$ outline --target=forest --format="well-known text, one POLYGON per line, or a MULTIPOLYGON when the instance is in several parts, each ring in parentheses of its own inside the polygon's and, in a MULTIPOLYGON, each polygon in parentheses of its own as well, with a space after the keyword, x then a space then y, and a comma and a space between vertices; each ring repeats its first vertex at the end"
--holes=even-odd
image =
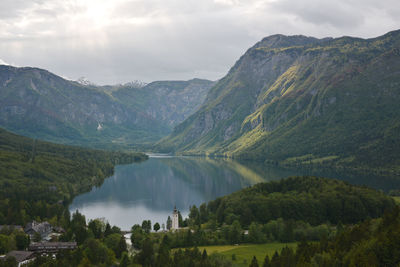
MULTIPOLYGON (((160 224, 146 220, 140 225, 134 225, 131 230, 131 241, 134 253, 128 253, 128 247, 123 232, 119 228, 99 219, 87 222, 85 216, 77 212, 70 215, 68 206, 74 196, 102 184, 105 178, 113 174, 114 165, 141 161, 147 158, 144 154, 102 151, 53 144, 16 135, 0 129, 0 224, 24 225, 31 220, 48 221, 53 225, 63 227, 66 231, 56 240, 61 241, 76 241, 79 249, 59 253, 56 258, 44 256, 37 257, 32 266, 131 266, 235 266, 233 260, 217 253, 208 254, 206 250, 198 250, 198 246, 220 245, 255 244, 274 242, 298 242, 297 249, 286 247, 269 258, 259 259, 253 258, 250 266, 305 266, 310 265, 331 266, 337 263, 347 267, 358 261, 396 264, 399 260, 391 246, 398 246, 396 238, 399 221, 399 211, 393 199, 381 192, 362 186, 354 186, 340 180, 312 177, 291 177, 278 181, 258 184, 198 206, 191 206, 188 218, 179 217, 180 232, 160 231, 160 224), (368 255, 363 259, 359 259, 362 255, 368 255)), ((6 253, 11 250, 26 249, 30 241, 26 235, 13 229, 2 229, 0 233, 0 253, 6 253)), ((0 266, 16 266, 14 260, 0 261, 0 266)))
MULTIPOLYGON (((275 242, 299 242, 296 250, 286 247, 272 257, 266 257, 258 261, 255 257, 249 266, 323 266, 322 255, 327 258, 328 247, 317 248, 319 244, 334 246, 347 245, 344 249, 340 248, 343 255, 352 247, 353 242, 359 242, 357 232, 362 232, 362 238, 369 238, 380 234, 376 227, 382 220, 389 220, 388 216, 393 219, 392 213, 398 209, 393 199, 380 192, 364 187, 351 185, 338 180, 312 177, 292 177, 276 182, 262 183, 210 202, 201 204, 199 208, 191 206, 189 217, 184 219, 179 215, 179 224, 183 229, 177 232, 157 233, 158 227, 154 226, 155 232, 151 233, 151 222, 145 220, 142 225, 133 225, 131 241, 134 248, 140 252, 130 260, 145 266, 236 266, 231 260, 219 254, 208 255, 206 251, 199 251, 196 247, 213 245, 242 244, 255 244, 275 242), (257 215, 257 211, 247 207, 262 205, 272 196, 277 209, 292 209, 283 217, 274 218, 261 214, 257 215), (304 216, 299 219, 298 215, 306 206, 326 209, 325 217, 304 216), (295 196, 307 193, 308 198, 297 206, 288 206, 286 202, 289 196, 295 196), (232 223, 230 220, 218 219, 217 210, 222 214, 229 210, 227 218, 234 218, 232 223), (233 209, 239 202, 250 211, 243 215, 239 212, 243 209, 233 209), (341 202, 339 206, 326 201, 333 195, 341 202), (242 216, 250 216, 251 220, 250 224, 246 224, 247 220, 241 220, 242 216), (338 218, 334 219, 329 214, 335 211, 338 218), (356 214, 349 217, 345 214, 356 214), (370 225, 366 228, 362 226, 366 224, 370 225)), ((329 250, 331 263, 326 266, 333 266, 339 256, 329 250)), ((349 262, 341 261, 344 266, 348 266, 349 262)), ((284 213, 277 213, 278 217, 284 213)))
POLYGON ((94 186, 100 186, 105 178, 113 174, 114 165, 141 161, 147 159, 146 155, 139 153, 127 153, 88 149, 54 144, 16 135, 0 128, 0 224, 24 225, 34 219, 38 221, 48 220, 57 224, 67 210, 68 204, 78 194, 88 191, 94 186))
POLYGON ((394 201, 381 192, 361 186, 353 186, 345 182, 333 179, 328 179, 307 176, 303 177, 292 177, 278 181, 257 184, 252 187, 244 189, 227 196, 222 197, 210 202, 204 207, 200 207, 198 219, 202 223, 214 219, 220 224, 229 224, 238 219, 242 225, 247 226, 253 222, 260 223, 265 223, 271 220, 280 218, 305 221, 313 225, 329 222, 333 224, 344 223, 342 224, 356 223, 368 217, 373 218, 380 217, 385 209, 389 209, 394 207, 394 201))
MULTIPOLYGON (((67 196, 62 190, 54 192, 41 201, 28 194, 18 202, 27 206, 17 206, 12 212, 8 209, 4 219, 14 222, 10 214, 25 215, 20 220, 34 218, 40 220, 48 219, 55 225, 61 226, 67 231, 59 237, 57 241, 76 241, 79 249, 59 253, 56 257, 38 256, 31 266, 139 266, 235 266, 234 257, 230 258, 218 253, 207 253, 206 249, 198 250, 197 246, 220 245, 257 244, 273 242, 297 242, 297 248, 285 247, 269 258, 258 259, 254 257, 249 266, 331 266, 339 262, 344 266, 351 266, 362 255, 368 255, 374 263, 391 262, 398 262, 397 258, 389 253, 396 251, 388 247, 398 243, 391 234, 397 235, 397 228, 399 223, 399 211, 393 199, 383 193, 361 186, 354 186, 338 180, 305 176, 306 177, 292 177, 277 181, 261 183, 196 207, 192 205, 188 218, 179 217, 179 223, 182 229, 178 231, 160 231, 160 225, 145 219, 141 225, 134 225, 131 230, 131 243, 134 250, 129 252, 123 232, 119 228, 99 219, 92 220, 87 223, 85 216, 77 212, 71 215, 66 208, 70 199, 66 197, 60 202, 60 196, 67 196), (26 209, 35 207, 41 203, 47 213, 40 213, 42 208, 30 210, 26 209), (356 247, 352 246, 355 242, 361 244, 356 247)), ((17 152, 25 156, 25 166, 35 165, 48 155, 39 142, 27 139, 28 143, 18 142, 24 150, 17 152)), ((16 231, 0 232, 0 250, 4 253, 12 249, 25 249, 30 241, 16 231)), ((107 174, 107 163, 113 166, 112 162, 145 159, 139 155, 110 154, 106 152, 92 168, 107 174)), ((67 152, 65 159, 53 148, 52 156, 66 161, 75 162, 68 155, 81 158, 80 164, 84 164, 83 158, 90 155, 89 150, 82 154, 67 152)), ((35 178, 45 187, 51 185, 52 179, 45 180, 44 177, 35 178)), ((59 175, 57 181, 67 185, 74 186, 67 178, 59 175)), ((0 262, 0 266, 15 266, 15 262, 9 261, 0 262)), ((16 152, 9 148, 8 152, 16 152)))
POLYGON ((282 249, 280 253, 276 252, 271 259, 267 257, 263 259, 251 266, 276 267, 285 266, 398 266, 400 262, 400 256, 398 252, 400 248, 400 209, 397 207, 391 211, 387 211, 381 218, 375 219, 368 219, 356 225, 347 227, 340 232, 332 239, 322 239, 318 242, 314 243, 304 241, 300 243, 295 251, 289 248, 282 249))

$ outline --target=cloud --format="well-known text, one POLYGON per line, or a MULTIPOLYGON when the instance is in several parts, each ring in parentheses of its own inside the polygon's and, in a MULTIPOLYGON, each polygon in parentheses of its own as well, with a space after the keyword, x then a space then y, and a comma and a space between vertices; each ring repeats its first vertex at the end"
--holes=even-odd
POLYGON ((148 81, 163 79, 189 79, 195 77, 214 79, 221 78, 244 52, 257 41, 268 35, 277 33, 288 34, 301 34, 319 37, 350 35, 362 37, 371 37, 381 35, 388 31, 400 28, 400 3, 396 0, 338 0, 334 1, 320 0, 179 0, 82 0, 78 1, 70 0, 1 0, 0 5, 0 58, 21 65, 37 66, 74 79, 84 76, 99 84, 125 82, 137 79, 148 81))
POLYGON ((1 1, 0 2, 0 18, 1 20, 17 18, 21 16, 24 11, 24 10, 28 9, 37 3, 39 1, 34 1, 14 0, 3 0, 1 1))
POLYGON ((275 2, 271 7, 280 13, 292 15, 306 22, 316 25, 327 25, 339 28, 356 27, 362 24, 364 19, 363 15, 359 12, 354 12, 354 8, 351 4, 351 2, 329 1, 324 1, 306 0, 298 1, 283 0, 275 2))

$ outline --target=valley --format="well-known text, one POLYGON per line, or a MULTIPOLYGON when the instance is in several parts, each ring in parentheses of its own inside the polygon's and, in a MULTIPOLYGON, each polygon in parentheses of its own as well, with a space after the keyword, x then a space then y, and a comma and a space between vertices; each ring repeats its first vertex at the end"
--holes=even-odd
POLYGON ((159 142, 158 147, 161 151, 187 155, 213 155, 286 164, 308 165, 317 164, 351 168, 370 171, 385 171, 395 173, 399 172, 399 124, 400 110, 397 104, 399 100, 399 63, 400 31, 394 31, 373 39, 363 39, 350 37, 317 39, 312 37, 275 35, 265 38, 249 49, 236 63, 227 74, 210 91, 205 102, 199 110, 175 128, 173 133, 159 142))
MULTIPOLYGON (((72 81, 40 68, 0 65, 0 247, 0 254, 10 253, 17 249, 28 253, 30 241, 43 242, 40 236, 27 237, 22 226, 39 221, 48 224, 61 231, 49 242, 72 242, 70 250, 52 254, 35 255, 34 266, 260 266, 345 266, 368 265, 394 266, 400 262, 398 241, 400 173, 400 31, 393 31, 375 38, 364 39, 353 37, 327 38, 321 39, 299 35, 290 36, 278 34, 266 37, 251 47, 239 58, 226 75, 217 81, 198 79, 105 85, 96 85, 84 80, 72 81), (139 150, 165 154, 145 154, 139 150)), ((0 266, 17 266, 12 257, 0 259, 0 266)))
POLYGON ((377 38, 363 39, 350 37, 317 39, 312 37, 275 35, 267 37, 253 46, 240 58, 226 75, 216 82, 198 79, 183 81, 158 81, 147 84, 131 84, 107 86, 85 85, 67 80, 41 69, 0 66, 0 99, 1 107, 0 126, 8 130, 31 137, 60 143, 110 149, 137 149, 181 155, 195 155, 225 157, 279 164, 283 166, 307 166, 351 169, 353 171, 398 174, 400 163, 397 156, 400 152, 399 127, 400 110, 397 104, 399 100, 399 63, 400 31, 393 31, 377 38))

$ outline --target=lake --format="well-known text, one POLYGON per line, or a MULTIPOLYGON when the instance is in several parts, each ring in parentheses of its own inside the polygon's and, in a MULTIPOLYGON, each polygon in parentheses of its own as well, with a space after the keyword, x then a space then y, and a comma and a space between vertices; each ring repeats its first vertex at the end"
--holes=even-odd
POLYGON ((254 162, 237 162, 232 160, 191 157, 174 157, 154 156, 141 163, 116 166, 114 175, 106 179, 100 187, 95 187, 89 192, 76 197, 70 207, 71 214, 77 209, 86 216, 86 219, 103 218, 112 225, 116 225, 124 230, 128 230, 135 224, 141 224, 143 220, 151 220, 152 224, 156 222, 166 223, 167 217, 171 214, 175 205, 181 212, 183 217, 187 216, 190 206, 200 204, 231 193, 259 182, 277 180, 294 175, 311 175, 342 179, 354 184, 362 184, 387 191, 392 188, 400 188, 400 182, 398 178, 393 178, 346 175, 329 172, 320 172, 306 169, 298 170, 290 170, 254 162))

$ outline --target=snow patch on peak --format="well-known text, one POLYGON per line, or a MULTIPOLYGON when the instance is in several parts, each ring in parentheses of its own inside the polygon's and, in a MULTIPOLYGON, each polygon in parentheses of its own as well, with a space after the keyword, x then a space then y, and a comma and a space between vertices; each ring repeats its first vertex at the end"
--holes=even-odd
POLYGON ((81 76, 83 77, 77 78, 79 79, 75 82, 77 82, 82 85, 89 86, 93 86, 97 85, 95 84, 87 79, 88 78, 81 76))
POLYGON ((11 65, 7 63, 1 59, 0 60, 0 65, 11 65))
POLYGON ((122 85, 136 88, 141 88, 147 85, 148 83, 138 80, 134 80, 134 81, 129 82, 122 85))

